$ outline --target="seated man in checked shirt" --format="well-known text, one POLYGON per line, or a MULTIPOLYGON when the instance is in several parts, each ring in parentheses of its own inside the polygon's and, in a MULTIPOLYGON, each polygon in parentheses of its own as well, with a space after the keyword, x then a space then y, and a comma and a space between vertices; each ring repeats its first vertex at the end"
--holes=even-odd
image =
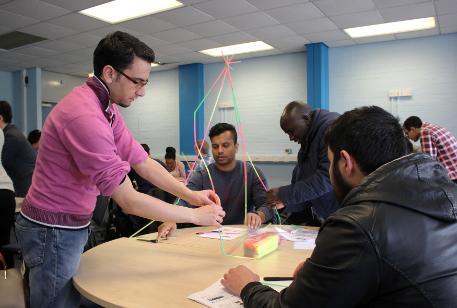
POLYGON ((410 139, 416 141, 420 139, 422 151, 423 153, 428 155, 440 162, 448 171, 450 179, 456 183, 457 183, 457 139, 447 130, 437 125, 426 122, 423 123, 419 117, 415 116, 412 116, 405 120, 403 126, 405 131, 410 139))

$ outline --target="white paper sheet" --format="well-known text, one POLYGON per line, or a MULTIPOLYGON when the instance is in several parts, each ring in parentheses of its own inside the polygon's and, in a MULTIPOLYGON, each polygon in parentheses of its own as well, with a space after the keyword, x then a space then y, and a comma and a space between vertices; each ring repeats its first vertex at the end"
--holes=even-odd
MULTIPOLYGON (((208 307, 215 308, 239 308, 243 307, 242 300, 238 297, 233 295, 226 289, 222 285, 219 280, 214 283, 203 291, 197 292, 190 295, 187 298, 195 301, 208 307)), ((260 282, 264 283, 268 285, 279 292, 280 291, 290 285, 291 281, 284 281, 264 282, 262 279, 260 282)))
POLYGON ((201 232, 197 233, 197 236, 204 238, 220 239, 221 238, 224 240, 232 240, 246 234, 246 230, 242 228, 230 227, 225 227, 224 225, 224 227, 206 232, 201 232))

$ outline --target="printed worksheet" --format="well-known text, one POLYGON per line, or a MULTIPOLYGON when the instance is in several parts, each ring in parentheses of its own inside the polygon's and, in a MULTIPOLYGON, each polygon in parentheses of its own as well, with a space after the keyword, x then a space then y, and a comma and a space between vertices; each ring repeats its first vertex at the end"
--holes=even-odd
POLYGON ((206 232, 199 232, 198 231, 197 236, 205 238, 219 239, 221 238, 224 240, 232 240, 246 234, 246 229, 234 227, 225 227, 224 225, 224 227, 206 232))
MULTIPOLYGON (((226 289, 221 285, 220 279, 205 290, 191 294, 187 298, 195 301, 208 307, 215 308, 238 308, 243 307, 242 300, 238 297, 233 295, 226 289)), ((284 281, 266 282, 262 280, 260 282, 270 286, 278 292, 285 288, 289 286, 292 281, 284 281)))

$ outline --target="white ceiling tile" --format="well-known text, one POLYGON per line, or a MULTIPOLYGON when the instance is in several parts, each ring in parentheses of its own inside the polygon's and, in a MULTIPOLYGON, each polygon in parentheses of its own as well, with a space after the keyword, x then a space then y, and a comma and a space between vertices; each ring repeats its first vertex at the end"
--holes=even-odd
POLYGON ((251 35, 248 34, 244 32, 233 32, 235 33, 231 33, 223 35, 212 37, 210 39, 214 40, 220 43, 224 46, 237 44, 249 42, 256 41, 257 39, 251 35))
POLYGON ((435 4, 437 12, 438 15, 442 15, 447 14, 457 13, 457 1, 455 0, 435 0, 435 4))
POLYGON ((389 35, 385 35, 369 37, 359 38, 354 39, 352 40, 358 44, 372 43, 379 42, 390 41, 395 40, 395 36, 390 34, 389 35))
POLYGON ((153 49, 157 47, 157 46, 161 46, 170 44, 170 42, 164 41, 157 38, 151 37, 153 36, 145 35, 147 36, 142 36, 138 37, 138 38, 151 48, 153 49))
POLYGON ((93 58, 93 54, 94 48, 90 47, 92 48, 86 48, 75 50, 69 53, 75 54, 77 56, 85 57, 87 59, 91 59, 93 58))
POLYGON ((61 52, 65 52, 80 49, 81 47, 79 44, 75 43, 57 40, 58 41, 51 41, 47 40, 47 41, 37 43, 35 46, 44 48, 54 50, 61 52))
POLYGON ((308 0, 283 0, 277 1, 279 0, 247 0, 256 7, 262 10, 265 10, 284 6, 288 6, 294 4, 308 2, 308 0))
POLYGON ((353 45, 355 44, 354 41, 350 40, 339 40, 337 41, 327 41, 326 44, 329 47, 340 47, 353 45))
POLYGON ((274 25, 276 26, 265 27, 256 29, 248 30, 246 32, 257 38, 264 39, 278 37, 283 37, 292 36, 296 35, 296 33, 287 27, 283 25, 274 25))
POLYGON ((167 30, 162 32, 156 33, 155 32, 152 36, 159 39, 173 43, 187 41, 196 39, 201 38, 201 36, 195 33, 188 31, 183 28, 177 28, 175 29, 167 30))
POLYGON ((258 11, 258 9, 254 6, 248 2, 244 0, 229 0, 231 1, 223 0, 212 0, 210 1, 201 3, 194 5, 194 7, 216 18, 221 18, 238 15, 246 14, 252 12, 258 11))
POLYGON ((333 22, 341 28, 349 28, 354 27, 365 26, 375 24, 384 23, 384 20, 380 13, 376 10, 372 10, 374 11, 369 11, 357 13, 334 16, 330 17, 333 22))
POLYGON ((220 35, 235 32, 240 30, 224 22, 219 20, 214 20, 216 21, 212 21, 204 23, 188 26, 185 28, 190 31, 198 34, 202 36, 203 37, 208 37, 220 35))
POLYGON ((194 51, 197 51, 207 49, 214 48, 222 46, 221 44, 213 40, 202 38, 204 39, 199 39, 185 42, 181 42, 179 45, 194 51))
POLYGON ((293 49, 295 50, 300 49, 300 48, 304 50, 304 46, 310 42, 302 36, 293 35, 295 36, 283 37, 279 37, 267 39, 266 38, 265 43, 266 43, 276 48, 276 49, 287 50, 293 49))
POLYGON ((447 14, 449 15, 444 15, 438 16, 439 26, 443 28, 449 28, 457 26, 457 14, 447 14))
POLYGON ((11 60, 15 62, 22 62, 31 59, 35 58, 35 56, 24 54, 18 53, 14 51, 4 51, 0 50, 0 57, 2 58, 11 60))
POLYGON ((15 49, 15 52, 22 54, 35 56, 38 57, 44 57, 56 54, 59 52, 57 51, 39 47, 31 46, 30 47, 26 47, 18 48, 15 49))
POLYGON ((191 5, 202 2, 203 2, 208 0, 179 0, 179 2, 183 3, 185 5, 191 5))
POLYGON ((239 16, 235 16, 224 19, 224 21, 228 23, 241 30, 245 30, 280 24, 275 19, 263 12, 256 12, 248 14, 239 16))
POLYGON ((339 29, 338 28, 332 21, 327 18, 320 18, 318 19, 308 20, 296 23, 289 24, 286 26, 299 34, 322 32, 339 29))
POLYGON ((24 64, 30 67, 40 67, 42 68, 51 66, 55 66, 60 64, 60 61, 56 60, 52 58, 48 58, 40 57, 41 58, 37 58, 24 62, 24 64))
POLYGON ((0 26, 0 34, 7 33, 7 32, 11 32, 12 30, 11 28, 3 26, 0 26))
POLYGON ((456 27, 442 28, 440 28, 441 35, 442 34, 456 33, 457 31, 457 25, 456 27))
MULTIPOLYGON (((178 62, 183 59, 180 58, 172 56, 170 56, 162 55, 164 56, 158 55, 156 59, 156 61, 162 64, 162 65, 166 65, 172 63, 180 63, 178 62)), ((153 70, 157 69, 155 68, 157 67, 153 67, 153 70)))
POLYGON ((0 11, 0 26, 3 26, 15 29, 21 28, 35 23, 39 22, 39 20, 32 18, 20 15, 5 11, 1 10, 0 11))
POLYGON ((344 32, 340 30, 334 30, 332 31, 320 32, 316 33, 312 33, 304 35, 305 38, 314 43, 315 42, 335 41, 340 40, 346 40, 351 38, 344 32))
POLYGON ((32 26, 30 26, 20 29, 20 31, 31 34, 36 35, 50 39, 56 39, 77 33, 69 28, 68 28, 55 25, 48 23, 40 23, 32 26))
POLYGON ((419 18, 427 17, 436 16, 436 15, 433 3, 426 3, 396 7, 381 9, 380 8, 380 12, 386 22, 398 21, 403 20, 419 18))
POLYGON ((77 13, 71 13, 71 14, 52 19, 47 22, 61 26, 66 27, 78 31, 87 31, 93 29, 104 27, 111 25, 103 21, 77 13))
POLYGON ((110 33, 113 33, 117 31, 125 32, 130 34, 134 36, 140 36, 141 34, 142 33, 117 25, 111 25, 109 26, 100 28, 88 31, 87 32, 100 37, 104 37, 110 33))
POLYGON ((197 52, 191 52, 193 53, 181 54, 176 55, 176 56, 186 60, 188 62, 192 62, 194 63, 199 62, 206 61, 213 57, 197 52))
POLYGON ((162 55, 162 54, 167 56, 170 55, 182 54, 188 52, 192 52, 192 50, 185 48, 175 44, 168 44, 170 45, 159 46, 154 50, 158 55, 162 55))
POLYGON ((108 2, 113 1, 111 0, 76 0, 78 1, 72 0, 42 0, 42 1, 56 5, 69 10, 72 11, 79 11, 88 8, 92 7, 108 2))
POLYGON ((313 2, 326 16, 332 16, 352 13, 371 10, 375 9, 374 3, 370 0, 321 0, 313 2))
POLYGON ((128 29, 131 29, 140 33, 145 34, 149 34, 163 31, 171 29, 178 27, 177 26, 159 19, 149 16, 144 17, 120 23, 118 25, 128 29))
POLYGON ((373 0, 374 3, 377 8, 385 8, 390 7, 407 5, 412 4, 427 2, 432 2, 432 0, 373 0))
POLYGON ((433 28, 435 29, 431 29, 419 31, 406 32, 404 33, 395 34, 395 37, 398 39, 405 39, 421 37, 429 36, 434 35, 438 35, 439 33, 439 29, 437 28, 433 28))
POLYGON ((324 17, 324 15, 314 4, 310 3, 304 3, 268 10, 265 12, 274 18, 284 24, 289 23, 297 22, 305 20, 314 19, 324 17))
POLYGON ((54 5, 44 2, 40 1, 22 0, 17 0, 1 6, 0 9, 21 15, 29 17, 40 20, 45 20, 56 17, 64 15, 70 13, 70 11, 54 5))
POLYGON ((83 47, 96 47, 102 38, 102 37, 87 33, 80 33, 75 35, 66 37, 61 40, 68 42, 78 43, 83 47))
POLYGON ((68 64, 80 62, 87 59, 88 57, 87 55, 83 56, 82 55, 78 55, 72 52, 68 53, 63 53, 52 56, 52 58, 57 60, 64 64, 68 64))
POLYGON ((179 27, 181 27, 204 22, 209 21, 214 19, 213 17, 195 8, 187 6, 189 7, 183 7, 168 11, 160 13, 154 15, 155 18, 171 23, 179 27))

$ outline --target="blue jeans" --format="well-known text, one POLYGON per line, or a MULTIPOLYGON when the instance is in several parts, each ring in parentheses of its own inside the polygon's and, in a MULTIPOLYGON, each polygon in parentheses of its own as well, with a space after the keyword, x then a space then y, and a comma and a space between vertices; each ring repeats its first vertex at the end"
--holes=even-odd
POLYGON ((72 230, 53 228, 34 223, 26 219, 19 215, 16 221, 16 231, 18 240, 21 247, 25 264, 29 268, 30 302, 31 308, 38 307, 78 307, 80 299, 78 291, 73 287, 72 278, 76 273, 79 266, 80 258, 88 237, 88 229, 72 230))

